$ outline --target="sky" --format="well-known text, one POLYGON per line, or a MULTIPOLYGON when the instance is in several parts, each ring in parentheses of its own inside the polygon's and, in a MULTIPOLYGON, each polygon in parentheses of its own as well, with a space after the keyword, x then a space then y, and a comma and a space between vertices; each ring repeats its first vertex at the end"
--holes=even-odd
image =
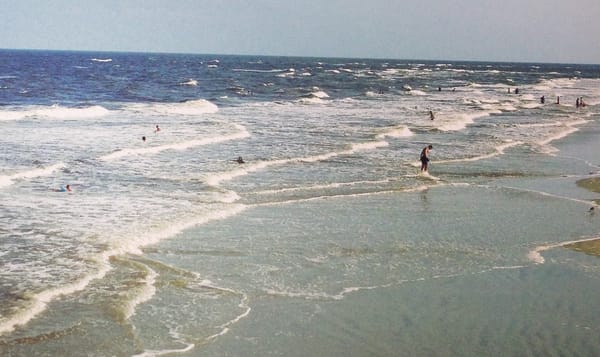
POLYGON ((219 54, 445 60, 465 60, 600 64, 600 0, 323 0, 14 0, 0 0, 0 49, 31 49, 219 54))

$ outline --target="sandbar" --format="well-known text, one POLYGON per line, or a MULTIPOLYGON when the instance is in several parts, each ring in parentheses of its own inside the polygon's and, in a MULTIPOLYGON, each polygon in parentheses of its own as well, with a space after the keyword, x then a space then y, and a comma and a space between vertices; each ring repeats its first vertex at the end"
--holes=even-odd
MULTIPOLYGON (((579 242, 568 244, 563 247, 582 252, 589 255, 600 256, 600 238, 596 239, 579 242)), ((600 177, 591 177, 593 178, 588 178, 577 181, 578 186, 589 190, 593 192, 600 193, 600 177)), ((600 199, 593 200, 596 204, 600 204, 600 199)), ((592 214, 600 214, 600 212, 595 212, 592 214)), ((596 207, 595 210, 599 210, 596 207)))

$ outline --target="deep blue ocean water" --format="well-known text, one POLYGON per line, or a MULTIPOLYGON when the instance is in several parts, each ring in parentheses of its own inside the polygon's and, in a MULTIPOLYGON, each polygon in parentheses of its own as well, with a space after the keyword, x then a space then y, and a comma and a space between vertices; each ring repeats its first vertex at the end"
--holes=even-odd
POLYGON ((575 181, 599 173, 597 140, 600 97, 600 65, 589 65, 125 53, 60 52, 1 50, 0 55, 0 297, 0 355, 164 355, 593 355, 600 347, 596 338, 600 324, 594 299, 600 287, 599 259, 560 248, 565 242, 598 237, 599 218, 588 213, 598 195, 576 187, 575 181), (432 143, 430 175, 419 174, 419 152, 432 143), (579 97, 586 106, 575 107, 579 97), (72 192, 60 192, 69 184, 72 192))

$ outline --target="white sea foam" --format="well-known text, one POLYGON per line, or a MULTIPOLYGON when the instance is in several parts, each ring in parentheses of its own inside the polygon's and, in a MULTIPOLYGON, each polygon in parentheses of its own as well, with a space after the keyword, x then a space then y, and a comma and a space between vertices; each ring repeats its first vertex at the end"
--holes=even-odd
POLYGON ((427 94, 426 92, 419 90, 414 90, 414 89, 409 91, 411 95, 418 96, 426 96, 427 94))
POLYGON ((360 143, 352 144, 350 149, 337 152, 332 152, 311 156, 286 159, 282 159, 269 161, 263 161, 251 164, 245 164, 241 167, 230 171, 211 174, 205 178, 206 183, 212 186, 218 186, 223 181, 228 181, 240 176, 244 176, 250 173, 262 170, 268 167, 282 165, 294 162, 302 162, 309 163, 327 160, 340 155, 349 155, 362 150, 370 150, 389 145, 386 141, 374 141, 372 142, 360 143))
POLYGON ((64 163, 60 162, 55 164, 45 167, 31 169, 7 175, 0 175, 0 187, 8 186, 14 183, 14 181, 31 179, 32 178, 43 176, 48 176, 52 174, 57 170, 67 167, 64 163))
POLYGON ((321 90, 317 90, 317 91, 311 93, 311 96, 323 99, 324 98, 329 98, 330 96, 325 92, 321 90))
POLYGON ((88 107, 80 107, 74 108, 55 105, 45 107, 41 106, 15 108, 12 110, 6 110, 0 111, 0 120, 18 120, 35 117, 37 118, 60 119, 67 119, 65 120, 97 118, 104 116, 110 113, 110 111, 102 106, 96 105, 88 107))
POLYGON ((185 344, 185 347, 178 349, 153 350, 147 350, 140 354, 133 355, 132 357, 150 357, 166 355, 178 354, 188 352, 192 350, 195 346, 195 344, 185 344))
POLYGON ((409 137, 414 135, 414 134, 408 127, 404 126, 399 126, 401 127, 396 127, 392 128, 385 132, 377 135, 376 138, 381 140, 385 138, 386 137, 398 138, 403 137, 409 137))
POLYGON ((191 116, 209 114, 218 112, 218 107, 214 104, 204 99, 199 99, 178 103, 166 103, 144 104, 135 104, 127 106, 126 109, 150 114, 171 115, 189 115, 191 116))
MULTIPOLYGON (((85 275, 80 279, 71 283, 45 290, 27 297, 30 303, 28 307, 0 322, 0 335, 11 331, 18 325, 23 325, 44 311, 49 303, 60 296, 67 295, 83 290, 93 280, 102 279, 111 268, 109 263, 110 257, 125 254, 142 254, 140 248, 153 244, 180 233, 186 229, 212 221, 226 218, 239 213, 246 208, 242 205, 234 205, 225 209, 209 212, 191 219, 178 222, 171 222, 168 227, 150 232, 144 235, 140 234, 128 239, 113 241, 114 247, 95 257, 90 257, 89 260, 96 262, 97 270, 93 273, 85 275)), ((153 280, 157 276, 149 271, 146 281, 146 287, 131 303, 127 315, 132 316, 135 311, 135 306, 149 299, 154 294, 153 280)))
POLYGON ((51 301, 63 295, 69 295, 75 292, 83 290, 93 280, 102 278, 110 269, 107 258, 102 260, 96 261, 98 268, 96 272, 91 274, 85 275, 80 279, 71 283, 58 287, 51 288, 27 297, 27 299, 30 303, 28 307, 11 316, 11 317, 0 322, 0 335, 13 330, 16 326, 25 324, 45 310, 51 301))
POLYGON ((600 237, 593 237, 595 238, 590 238, 578 240, 575 240, 563 242, 551 244, 538 246, 529 252, 527 256, 529 260, 537 264, 544 264, 545 260, 542 254, 545 251, 560 247, 562 247, 573 244, 585 242, 598 240, 600 237))
MULTIPOLYGON (((437 163, 446 163, 467 162, 471 162, 486 159, 497 156, 503 154, 505 150, 512 147, 524 144, 518 140, 513 142, 507 142, 502 144, 495 147, 495 151, 490 153, 472 157, 455 159, 442 160, 433 162, 437 163)), ((417 162, 417 166, 421 164, 417 162)))
POLYGON ((166 150, 186 150, 195 147, 220 143, 222 142, 243 139, 249 137, 250 133, 243 127, 239 125, 236 125, 238 132, 210 137, 202 139, 197 139, 163 145, 121 149, 100 157, 99 159, 105 161, 110 161, 130 156, 143 155, 153 155, 166 150))
POLYGON ((458 131, 463 129, 467 127, 467 125, 474 123, 474 119, 485 117, 495 113, 500 113, 500 111, 492 110, 479 112, 471 113, 453 113, 445 114, 443 113, 435 115, 436 119, 433 121, 440 131, 458 131))
POLYGON ((576 126, 581 125, 587 122, 587 120, 580 119, 565 123, 559 123, 556 126, 562 127, 562 130, 551 135, 538 141, 537 144, 543 148, 542 152, 549 154, 553 154, 559 150, 549 145, 550 143, 561 139, 579 130, 576 126))
POLYGON ((327 184, 297 187, 282 188, 278 189, 261 191, 254 193, 257 195, 267 195, 291 192, 321 190, 360 185, 371 185, 388 183, 390 180, 379 180, 377 181, 365 181, 343 182, 336 182, 327 184))
POLYGON ((189 79, 188 81, 180 83, 180 85, 193 86, 198 86, 198 81, 194 79, 189 79))
POLYGON ((146 273, 143 286, 135 291, 136 295, 131 299, 128 300, 125 308, 124 315, 124 319, 127 320, 131 318, 135 314, 135 310, 137 306, 149 300, 155 295, 156 289, 154 285, 156 281, 158 275, 155 271, 151 269, 146 265, 143 266, 146 271, 146 273))

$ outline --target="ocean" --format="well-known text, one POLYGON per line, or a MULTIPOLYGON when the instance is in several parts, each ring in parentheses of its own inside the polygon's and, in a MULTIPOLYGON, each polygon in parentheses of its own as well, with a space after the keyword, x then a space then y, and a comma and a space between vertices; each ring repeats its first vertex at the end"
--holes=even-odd
POLYGON ((600 354, 600 261, 597 256, 565 248, 565 243, 600 239, 600 214, 593 210, 600 195, 575 185, 578 180, 600 175, 600 65, 551 64, 131 53, 107 53, 0 50, 0 356, 376 356, 594 356, 600 354), (429 174, 420 174, 419 153, 431 143, 429 174))

